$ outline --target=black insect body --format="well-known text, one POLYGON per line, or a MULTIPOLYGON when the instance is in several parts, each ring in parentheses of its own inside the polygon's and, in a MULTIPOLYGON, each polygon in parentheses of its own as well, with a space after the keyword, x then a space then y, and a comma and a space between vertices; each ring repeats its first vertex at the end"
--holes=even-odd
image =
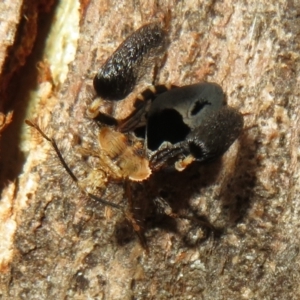
MULTIPOLYGON (((129 132, 141 127, 145 126, 145 132, 146 156, 149 158, 150 168, 154 171, 173 164, 177 170, 182 171, 188 165, 196 160, 202 162, 214 159, 223 155, 239 135, 243 127, 243 117, 237 110, 226 105, 225 96, 221 87, 215 83, 202 82, 197 84, 174 88, 161 94, 154 99, 150 97, 147 102, 146 99, 142 105, 137 105, 137 109, 125 120, 117 120, 113 119, 109 124, 117 124, 116 128, 123 132, 129 132)), ((103 120, 112 117, 101 114, 103 120)))
MULTIPOLYGON (((235 109, 227 106, 225 100, 225 96, 220 86, 214 83, 204 82, 173 89, 160 95, 151 104, 147 117, 146 134, 147 148, 152 152, 150 155, 150 166, 155 169, 159 168, 170 160, 179 159, 197 160, 201 162, 211 160, 223 155, 240 134, 243 126, 243 116, 235 109)), ((184 166, 174 165, 179 171, 184 166)))
MULTIPOLYGON (((214 83, 204 82, 180 87, 171 86, 169 90, 161 85, 158 89, 145 92, 138 97, 135 105, 135 109, 125 120, 118 120, 109 115, 99 112, 99 102, 95 101, 88 110, 87 114, 102 124, 97 135, 99 149, 86 149, 82 152, 96 158, 97 163, 88 177, 100 190, 105 190, 109 181, 120 182, 141 182, 147 180, 153 172, 166 167, 182 171, 194 161, 203 162, 214 159, 223 155, 240 134, 243 127, 243 116, 235 109, 227 106, 224 93, 221 87, 214 83), (143 132, 142 138, 137 138, 133 133, 137 131, 143 132)), ((153 23, 142 27, 125 40, 101 68, 94 79, 94 87, 98 96, 110 100, 121 100, 130 93, 143 73, 145 65, 150 64, 156 54, 161 54, 165 48, 167 41, 166 34, 159 23, 153 23)), ((132 212, 125 211, 123 206, 103 199, 88 192, 86 181, 80 182, 65 161, 54 139, 47 136, 35 123, 27 121, 27 124, 36 129, 46 140, 50 142, 64 168, 83 193, 95 200, 123 211, 144 245, 141 226, 132 212)), ((127 192, 129 207, 133 207, 131 195, 127 192)))
POLYGON ((193 130, 201 125, 206 118, 213 112, 219 110, 225 103, 224 93, 219 85, 211 83, 201 83, 173 89, 157 97, 152 103, 148 114, 147 131, 147 147, 152 151, 156 151, 163 142, 167 141, 173 144, 185 140, 186 136, 193 130))
POLYGON ((152 23, 142 27, 129 36, 108 59, 100 69, 95 77, 93 82, 95 90, 98 96, 110 100, 120 100, 124 98, 132 91, 138 80, 143 74, 145 70, 145 65, 150 65, 154 58, 163 52, 166 47, 167 41, 167 35, 159 23, 152 23))

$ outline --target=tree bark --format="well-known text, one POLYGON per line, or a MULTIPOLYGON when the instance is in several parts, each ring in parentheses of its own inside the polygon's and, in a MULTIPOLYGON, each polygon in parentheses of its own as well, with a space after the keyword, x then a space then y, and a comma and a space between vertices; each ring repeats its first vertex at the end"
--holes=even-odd
MULTIPOLYGON (((1 112, 3 117, 13 110, 13 117, 1 133, 1 155, 0 250, 0 294, 3 299, 275 299, 299 299, 299 242, 300 229, 298 195, 300 187, 299 174, 299 63, 300 5, 295 1, 284 1, 276 3, 221 1, 140 1, 113 1, 92 0, 78 2, 72 1, 49 5, 27 1, 1 10, 1 18, 9 24, 0 31, 6 42, 1 44, 0 53, 1 85, 1 112), (124 215, 113 208, 105 207, 84 195, 61 166, 51 146, 36 132, 23 123, 25 118, 36 121, 48 135, 54 138, 67 162, 81 181, 87 178, 89 161, 78 149, 79 144, 97 149, 96 141, 97 127, 86 115, 85 111, 92 100, 92 80, 98 69, 127 36, 143 25, 164 18, 170 19, 168 31, 170 41, 164 66, 156 74, 155 83, 170 83, 180 86, 204 80, 220 84, 227 95, 228 104, 239 109, 244 116, 244 131, 221 160, 203 165, 195 165, 185 172, 173 174, 158 174, 145 183, 131 185, 131 195, 135 208, 141 210, 148 253, 126 223, 124 215), (153 215, 153 200, 161 191, 166 192, 169 205, 179 218, 153 215), (15 59, 19 55, 21 50, 23 59, 15 59)), ((154 80, 152 71, 147 74, 128 98, 116 104, 113 112, 117 117, 130 114, 135 96, 154 80)), ((101 191, 104 198, 125 205, 128 197, 122 182, 115 182, 109 178, 106 187, 101 191)))

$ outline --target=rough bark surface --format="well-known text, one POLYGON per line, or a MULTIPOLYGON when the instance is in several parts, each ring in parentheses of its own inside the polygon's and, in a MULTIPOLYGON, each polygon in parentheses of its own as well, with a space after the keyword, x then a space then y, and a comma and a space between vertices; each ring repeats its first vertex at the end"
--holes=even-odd
MULTIPOLYGON (((12 106, 16 115, 11 124, 6 127, 2 139, 1 175, 0 230, 0 296, 4 299, 238 299, 299 299, 300 262, 298 241, 300 237, 299 172, 299 71, 300 5, 295 1, 279 1, 270 4, 259 1, 169 1, 117 1, 91 0, 80 3, 80 31, 75 58, 70 65, 66 80, 60 85, 54 83, 46 61, 41 65, 39 76, 32 77, 38 87, 43 86, 40 101, 32 111, 32 118, 37 120, 49 135, 54 137, 66 159, 80 179, 85 178, 88 169, 82 153, 76 150, 79 143, 95 147, 96 126, 86 117, 85 110, 92 100, 90 94, 94 74, 109 55, 128 35, 142 25, 165 17, 170 18, 170 44, 165 65, 157 74, 155 82, 182 85, 205 80, 219 83, 226 93, 229 105, 236 107, 244 114, 245 128, 239 139, 221 160, 205 165, 196 165, 186 172, 175 174, 158 174, 145 184, 136 184, 131 188, 134 206, 141 208, 149 254, 142 248, 140 242, 126 225, 122 214, 84 196, 62 168, 50 146, 34 131, 25 136, 30 151, 25 158, 16 150, 24 114, 18 112, 18 103, 12 106), (147 212, 159 191, 166 191, 172 210, 184 218, 158 217, 147 212)), ((30 66, 42 61, 42 54, 33 51, 16 81, 20 86, 17 103, 25 101, 27 85, 22 76, 29 74, 30 66)), ((127 203, 122 182, 109 182, 103 197, 117 203, 127 203)), ((134 95, 153 80, 151 71, 129 98, 119 103, 113 112, 118 115, 131 112, 134 95)), ((40 44, 45 31, 39 31, 35 40, 30 33, 23 42, 30 40, 40 44)), ((13 75, 4 72, 2 67, 2 78, 9 83, 13 75)), ((10 98, 13 93, 1 85, 1 93, 10 98)), ((6 16, 18 15, 17 7, 6 16)), ((36 15, 40 13, 40 7, 36 5, 36 15)), ((0 60, 5 51, 0 48, 0 60)), ((16 26, 22 26, 19 18, 16 26)))

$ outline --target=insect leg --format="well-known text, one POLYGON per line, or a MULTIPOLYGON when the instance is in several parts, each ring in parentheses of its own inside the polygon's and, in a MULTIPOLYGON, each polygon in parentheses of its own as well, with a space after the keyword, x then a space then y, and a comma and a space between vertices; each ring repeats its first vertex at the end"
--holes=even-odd
POLYGON ((146 125, 146 116, 150 106, 152 102, 156 97, 158 95, 168 91, 169 90, 178 87, 170 84, 168 85, 161 85, 151 86, 146 89, 140 94, 137 97, 134 105, 135 109, 128 117, 122 120, 118 121, 118 125, 117 128, 122 132, 127 132, 131 131, 135 129, 146 125))
POLYGON ((178 87, 174 85, 157 85, 155 86, 150 86, 137 96, 134 104, 135 110, 127 117, 125 119, 119 120, 115 118, 110 115, 97 111, 101 104, 101 100, 95 100, 92 105, 87 111, 88 116, 95 120, 95 121, 109 126, 113 126, 117 128, 121 132, 128 132, 133 130, 139 127, 145 126, 146 122, 146 114, 150 107, 151 103, 156 97, 158 95, 168 91, 169 90, 178 87))
POLYGON ((142 247, 148 251, 148 249, 147 242, 145 238, 143 229, 140 223, 142 222, 136 218, 134 214, 134 209, 136 209, 133 202, 131 190, 130 183, 127 179, 125 182, 125 191, 126 197, 128 200, 128 209, 126 213, 125 211, 125 215, 127 219, 131 224, 141 243, 142 247))

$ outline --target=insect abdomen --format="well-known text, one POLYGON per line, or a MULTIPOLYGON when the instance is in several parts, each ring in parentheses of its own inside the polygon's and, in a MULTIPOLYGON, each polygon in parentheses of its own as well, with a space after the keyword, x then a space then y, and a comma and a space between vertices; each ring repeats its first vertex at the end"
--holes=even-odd
POLYGON ((120 100, 126 97, 133 89, 142 72, 144 71, 145 64, 151 64, 151 57, 155 58, 159 54, 165 49, 166 41, 166 34, 165 32, 158 23, 152 23, 142 27, 136 31, 123 42, 100 69, 94 79, 93 84, 98 96, 110 100, 120 100))

